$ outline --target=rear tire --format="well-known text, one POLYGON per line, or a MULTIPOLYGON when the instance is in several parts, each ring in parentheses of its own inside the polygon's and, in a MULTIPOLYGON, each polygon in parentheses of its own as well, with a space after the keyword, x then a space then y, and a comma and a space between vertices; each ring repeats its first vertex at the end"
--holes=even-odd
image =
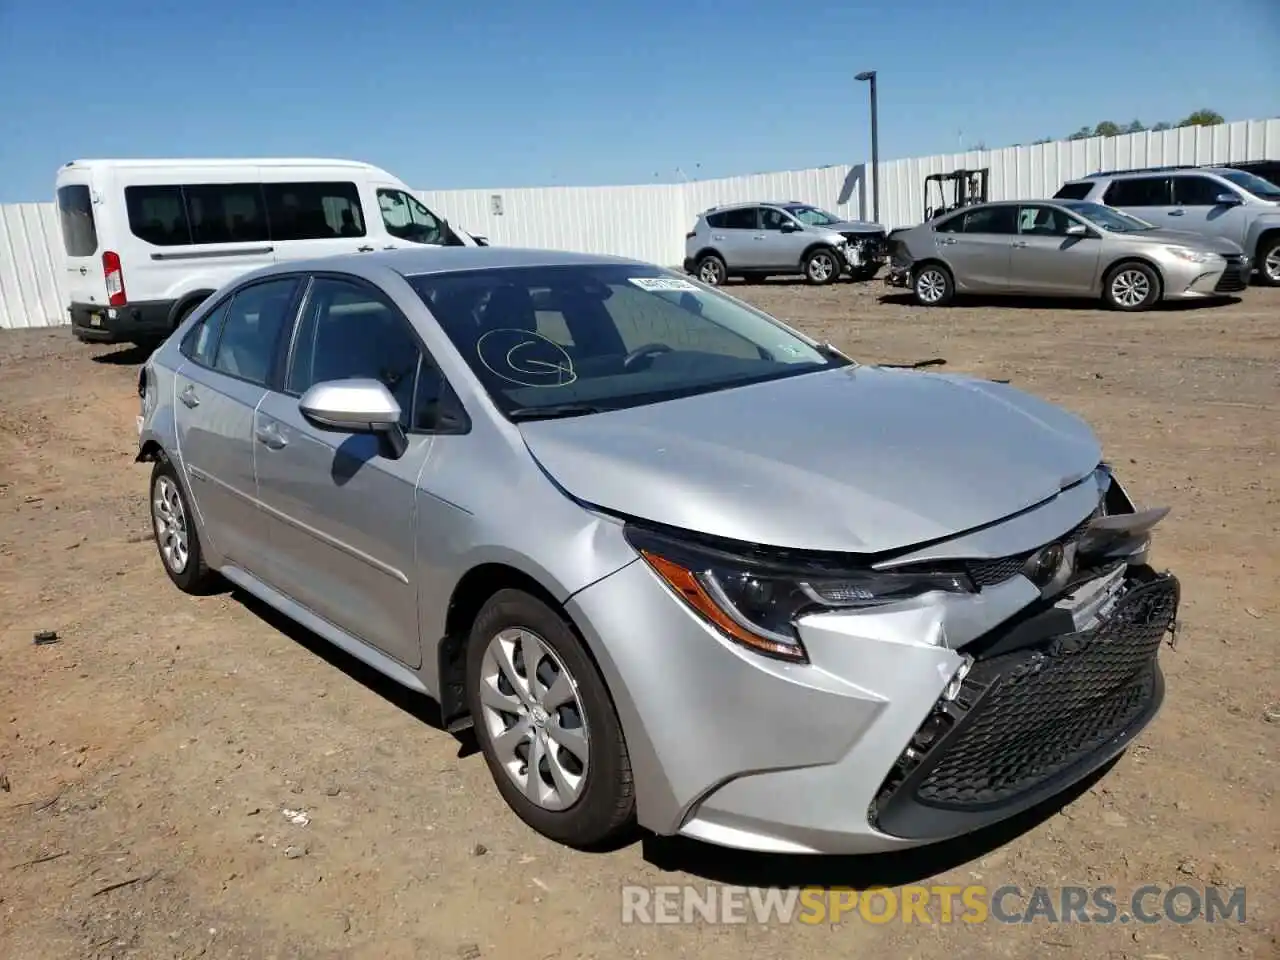
POLYGON ((699 259, 696 265, 695 274, 700 281, 710 286, 720 286, 727 280, 727 268, 723 259, 715 254, 706 254, 699 259))
POLYGON ((476 735, 497 788, 510 807, 527 825, 552 840, 580 849, 595 849, 612 844, 630 832, 635 820, 634 784, 629 756, 619 721, 603 679, 580 638, 564 616, 525 591, 504 588, 483 606, 470 631, 467 654, 466 696, 476 735))
POLYGON ((185 490, 171 461, 161 453, 154 463, 150 485, 150 514, 155 542, 166 573, 174 584, 185 593, 199 595, 207 592, 216 580, 216 573, 207 567, 189 501, 185 490))
POLYGON ((1109 271, 1105 277, 1102 296, 1105 304, 1111 309, 1126 312, 1139 312, 1149 310, 1162 299, 1162 281, 1156 270, 1144 262, 1130 261, 1118 264, 1109 271))
POLYGON ((1259 283, 1266 286, 1280 286, 1280 235, 1273 235, 1259 243, 1256 262, 1259 283))
POLYGON ((949 304, 954 296, 954 279, 948 268, 939 263, 925 263, 914 272, 911 279, 911 288, 916 304, 927 307, 940 307, 949 304))
POLYGON ((828 247, 819 247, 809 252, 805 257, 802 263, 802 270, 807 281, 813 285, 826 285, 838 280, 843 270, 843 261, 836 251, 828 247))

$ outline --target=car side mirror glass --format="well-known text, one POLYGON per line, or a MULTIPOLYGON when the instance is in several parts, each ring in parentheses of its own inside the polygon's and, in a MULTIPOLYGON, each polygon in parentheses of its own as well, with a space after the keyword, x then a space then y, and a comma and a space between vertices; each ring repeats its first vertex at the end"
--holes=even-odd
POLYGON ((1230 192, 1223 192, 1216 196, 1215 203, 1219 205, 1237 205, 1242 202, 1238 195, 1230 192))
POLYGON ((1089 235, 1089 230, 1084 224, 1071 224, 1065 229, 1066 236, 1075 237, 1083 237, 1089 235))

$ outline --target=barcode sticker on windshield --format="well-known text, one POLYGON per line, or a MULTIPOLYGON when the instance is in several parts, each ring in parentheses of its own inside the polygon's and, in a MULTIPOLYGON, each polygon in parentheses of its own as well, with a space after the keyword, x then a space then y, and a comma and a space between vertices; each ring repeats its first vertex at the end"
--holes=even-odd
POLYGON ((691 282, 680 278, 642 277, 637 278, 629 278, 630 282, 643 290, 651 292, 699 292, 699 288, 691 282))

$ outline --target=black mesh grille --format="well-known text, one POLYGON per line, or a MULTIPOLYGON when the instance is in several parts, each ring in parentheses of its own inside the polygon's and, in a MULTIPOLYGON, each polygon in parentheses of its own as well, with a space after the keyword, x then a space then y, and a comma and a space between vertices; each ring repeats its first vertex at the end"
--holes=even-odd
POLYGON ((1240 256, 1226 256, 1227 266, 1215 287, 1215 292, 1223 293, 1238 292, 1247 288, 1250 278, 1250 269, 1246 264, 1245 258, 1240 256))
POLYGON ((1144 713, 1154 694, 1156 653, 1175 617, 1178 603, 1178 582, 1170 576, 1129 589, 1107 620, 1091 631, 1058 637, 1047 649, 1018 653, 976 664, 959 699, 973 698, 975 704, 964 719, 911 776, 918 802, 944 808, 978 808, 1009 801, 1066 769, 1115 738, 1144 713))
MULTIPOLYGON (((992 586, 1005 582, 1019 573, 1027 560, 1036 551, 1028 551, 1016 555, 988 560, 970 561, 967 566, 969 574, 979 587, 992 586)), ((1065 545, 1079 539, 1090 521, 1097 515, 1096 511, 1056 541, 1065 545)))

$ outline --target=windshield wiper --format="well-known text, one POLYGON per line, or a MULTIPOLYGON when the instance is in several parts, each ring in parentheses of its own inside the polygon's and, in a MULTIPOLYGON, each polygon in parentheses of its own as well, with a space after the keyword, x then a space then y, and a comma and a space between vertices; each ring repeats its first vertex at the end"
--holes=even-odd
POLYGON ((586 403, 564 403, 566 404, 550 405, 539 407, 523 407, 512 410, 508 415, 511 420, 516 422, 533 420, 567 418, 605 412, 612 408, 586 403))

